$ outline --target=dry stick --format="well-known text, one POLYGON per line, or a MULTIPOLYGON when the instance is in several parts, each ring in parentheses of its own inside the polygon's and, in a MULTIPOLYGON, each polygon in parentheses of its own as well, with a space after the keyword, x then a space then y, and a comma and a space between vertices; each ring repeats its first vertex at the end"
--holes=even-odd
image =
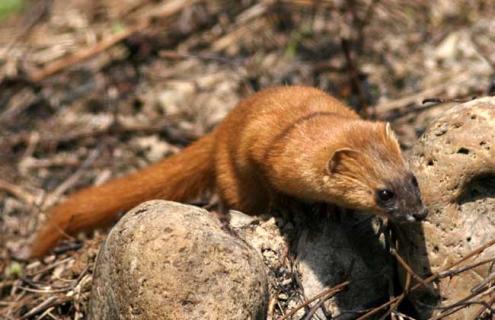
POLYGON ((45 316, 49 315, 52 319, 57 320, 57 318, 55 318, 55 316, 51 314, 51 310, 52 311, 54 310, 54 306, 52 306, 50 307, 43 312, 43 313, 38 316, 36 320, 39 320, 44 319, 45 316))
POLYGON ((443 92, 447 88, 469 79, 469 76, 467 72, 463 72, 461 73, 452 75, 450 80, 442 83, 436 86, 428 88, 419 92, 404 97, 378 104, 375 108, 377 114, 383 114, 391 111, 398 108, 402 107, 406 107, 412 103, 420 103, 423 98, 427 97, 436 96, 443 92))
POLYGON ((43 19, 49 15, 50 9, 52 5, 52 1, 48 0, 38 1, 30 6, 28 15, 27 20, 25 25, 21 27, 23 29, 6 45, 6 51, 9 53, 13 46, 21 41, 24 41, 37 24, 43 19))
POLYGON ((311 320, 313 316, 319 308, 321 308, 324 302, 333 296, 333 295, 334 294, 330 295, 325 298, 320 299, 310 310, 304 318, 303 320, 311 320))
MULTIPOLYGON (((109 126, 86 131, 78 131, 58 136, 48 136, 40 137, 37 145, 43 147, 55 143, 66 143, 85 138, 94 138, 111 134, 121 134, 138 132, 143 133, 164 133, 170 141, 179 143, 185 140, 188 142, 198 139, 197 135, 187 131, 181 131, 172 127, 173 123, 167 120, 149 125, 123 125, 119 124, 116 129, 109 126)), ((21 143, 28 143, 31 136, 30 133, 23 132, 7 138, 5 142, 0 143, 0 147, 3 147, 4 143, 7 147, 21 143)))
POLYGON ((241 66, 247 59, 243 58, 239 59, 235 59, 213 54, 203 53, 183 53, 177 52, 173 50, 159 50, 159 56, 164 58, 177 60, 182 59, 186 59, 191 58, 208 61, 208 60, 230 65, 235 66, 241 66))
POLYGON ((127 38, 136 32, 146 28, 149 24, 149 22, 141 23, 134 27, 125 30, 109 37, 96 44, 95 46, 79 50, 72 54, 55 61, 49 64, 41 69, 34 72, 30 75, 30 80, 34 82, 38 82, 43 80, 58 73, 66 68, 82 62, 104 51, 127 38))
POLYGON ((20 319, 26 319, 34 315, 44 311, 54 306, 59 305, 70 300, 70 297, 59 298, 56 296, 52 296, 31 310, 27 313, 23 315, 20 319))
POLYGON ((495 290, 495 287, 492 287, 487 290, 480 292, 473 293, 462 299, 448 306, 444 307, 437 307, 437 309, 442 309, 441 313, 431 320, 438 320, 446 317, 464 308, 473 304, 483 304, 482 302, 476 301, 469 301, 472 299, 477 298, 490 293, 491 292, 495 290), (449 309, 453 309, 454 310, 449 310, 449 309))
MULTIPOLYGON (((495 302, 495 295, 493 295, 487 302, 487 303, 484 307, 480 308, 480 309, 476 315, 475 315, 474 319, 476 319, 480 318, 483 314, 489 307, 489 306, 494 304, 495 302)), ((492 310, 490 311, 492 314, 493 316, 493 312, 492 310)))
POLYGON ((474 45, 475 50, 480 54, 480 55, 490 66, 493 72, 494 70, 495 72, 495 62, 490 58, 490 54, 485 50, 486 48, 482 46, 477 37, 472 37, 471 39, 474 45))
POLYGON ((52 306, 54 302, 58 299, 57 296, 51 296, 25 314, 21 317, 21 319, 25 319, 30 317, 43 311, 52 306))
POLYGON ((423 279, 412 270, 412 269, 397 252, 395 249, 392 249, 391 252, 392 255, 396 258, 399 263, 407 272, 409 274, 415 279, 419 282, 421 282, 424 287, 429 287, 429 285, 425 283, 423 279))
POLYGON ((99 150, 97 148, 96 150, 92 150, 88 156, 77 170, 68 178, 57 187, 45 200, 43 204, 43 209, 50 207, 59 199, 64 192, 70 188, 79 181, 82 175, 91 165, 95 161, 99 154, 99 150))
MULTIPOLYGON (((441 277, 441 273, 442 273, 460 264, 474 256, 479 254, 485 250, 489 247, 495 244, 495 239, 492 240, 480 247, 472 251, 467 255, 461 259, 455 262, 449 266, 444 268, 444 269, 433 274, 429 278, 424 279, 424 283, 428 284, 437 279, 441 277)), ((386 307, 390 305, 399 299, 404 293, 399 296, 371 310, 357 319, 358 320, 362 320, 367 319, 381 310, 386 307)), ((410 291, 414 291, 423 285, 423 283, 418 283, 412 287, 410 291)))
POLYGON ((274 318, 275 307, 278 301, 278 300, 274 295, 269 301, 267 315, 268 315, 267 318, 269 320, 275 319, 274 318))
POLYGON ((447 307, 437 307, 434 309, 441 309, 443 312, 430 320, 437 320, 442 319, 451 315, 467 307, 474 305, 480 304, 483 306, 488 306, 492 312, 494 310, 486 302, 482 301, 477 301, 469 300, 476 298, 489 294, 495 289, 495 287, 491 287, 490 289, 485 292, 481 292, 473 295, 470 295, 470 299, 465 298, 447 307))
POLYGON ((262 17, 266 14, 268 10, 275 1, 269 0, 257 4, 247 9, 242 12, 237 16, 236 21, 234 25, 234 29, 229 32, 223 36, 217 39, 210 44, 211 51, 216 52, 220 52, 239 40, 244 34, 253 29, 255 29, 263 25, 266 21, 257 19, 262 17), (251 22, 251 25, 246 23, 251 22))
POLYGON ((491 262, 495 262, 495 258, 489 258, 491 259, 486 259, 466 266, 458 269, 443 272, 439 273, 439 276, 443 278, 446 277, 451 277, 464 272, 466 271, 491 262))
MULTIPOLYGON (((469 301, 462 304, 462 305, 451 311, 447 313, 440 316, 440 317, 428 319, 431 320, 439 320, 449 316, 467 307, 469 307, 473 305, 477 305, 479 304, 484 305, 483 303, 477 302, 471 302, 469 301)), ((476 320, 480 320, 482 319, 471 318, 476 320)))
POLYGON ((37 275, 42 274, 62 264, 69 262, 70 260, 74 260, 74 258, 73 257, 70 257, 56 261, 49 265, 37 271, 30 274, 25 275, 29 277, 34 277, 37 275))
POLYGON ((471 289, 471 292, 478 292, 484 288, 487 284, 495 279, 495 273, 493 272, 487 276, 483 281, 471 289))
POLYGON ((22 188, 9 182, 2 179, 0 179, 0 191, 4 191, 15 196, 15 197, 29 205, 33 205, 35 197, 31 194, 22 188))
MULTIPOLYGON (((410 272, 406 270, 407 274, 406 277, 405 288, 402 294, 397 297, 398 299, 393 303, 391 305, 389 309, 380 319, 381 320, 385 320, 392 312, 396 311, 399 305, 405 297, 407 292, 409 292, 412 276, 410 272)), ((391 300, 395 298, 395 297, 391 299, 391 300)))
POLYGON ((353 89, 357 94, 360 105, 359 113, 363 115, 368 115, 368 105, 367 101, 361 82, 359 78, 360 73, 356 63, 352 58, 350 46, 349 42, 346 38, 341 38, 341 46, 344 53, 344 56, 346 60, 347 68, 349 70, 349 74, 351 85, 353 89))
POLYGON ((196 0, 174 0, 164 5, 158 14, 145 18, 132 27, 130 27, 123 31, 113 35, 101 41, 94 46, 79 50, 68 56, 64 57, 49 64, 41 69, 34 72, 30 75, 30 80, 34 82, 39 82, 65 69, 66 68, 82 62, 106 50, 137 32, 141 31, 147 28, 151 25, 152 18, 160 17, 163 18, 174 14, 193 3, 196 0))
POLYGON ((327 299, 339 292, 343 290, 350 282, 351 281, 347 280, 338 285, 331 288, 325 290, 321 292, 312 298, 301 304, 290 311, 290 312, 283 316, 278 319, 279 320, 284 320, 288 319, 296 313, 297 311, 315 301, 323 297, 328 295, 327 299))

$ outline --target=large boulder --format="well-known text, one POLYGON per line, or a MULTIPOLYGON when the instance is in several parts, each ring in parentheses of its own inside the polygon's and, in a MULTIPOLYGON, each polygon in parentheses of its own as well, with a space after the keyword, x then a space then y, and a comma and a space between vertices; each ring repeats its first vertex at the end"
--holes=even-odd
MULTIPOLYGON (((413 149, 413 166, 418 178, 424 200, 429 209, 429 217, 421 226, 402 229, 401 254, 406 257, 417 273, 425 278, 428 274, 442 270, 480 246, 495 238, 495 98, 483 98, 455 106, 436 119, 429 127, 413 149)), ((434 306, 442 297, 441 306, 447 307, 471 294, 473 288, 489 275, 491 264, 487 263, 466 272, 441 279, 435 289, 439 294, 436 298, 424 290, 419 290, 414 296, 415 304, 423 319, 439 313, 443 310, 434 306)), ((464 308, 452 314, 448 319, 473 319, 483 305, 470 303, 464 308)), ((495 248, 489 248, 468 262, 473 263, 495 257, 495 248)), ((484 301, 488 296, 480 296, 477 300, 484 301)))
POLYGON ((217 218, 211 215, 205 210, 172 202, 156 200, 144 203, 127 213, 111 231, 101 249, 97 260, 89 314, 92 319, 265 319, 268 295, 267 280, 262 260, 257 252, 240 239, 225 232, 217 218))

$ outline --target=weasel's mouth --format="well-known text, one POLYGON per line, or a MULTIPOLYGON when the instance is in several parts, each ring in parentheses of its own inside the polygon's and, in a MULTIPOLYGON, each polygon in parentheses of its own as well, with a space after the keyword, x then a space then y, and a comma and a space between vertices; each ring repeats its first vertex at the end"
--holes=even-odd
POLYGON ((420 221, 416 219, 413 215, 409 214, 408 214, 405 216, 405 220, 408 222, 418 222, 420 221))
POLYGON ((412 214, 391 213, 389 216, 394 221, 397 223, 418 223, 424 220, 422 219, 418 219, 412 214))

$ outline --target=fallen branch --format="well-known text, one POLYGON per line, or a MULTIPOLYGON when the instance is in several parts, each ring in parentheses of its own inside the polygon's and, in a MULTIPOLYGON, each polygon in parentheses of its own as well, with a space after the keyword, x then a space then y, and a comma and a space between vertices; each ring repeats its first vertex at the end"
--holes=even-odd
MULTIPOLYGON (((115 134, 141 133, 148 134, 159 133, 164 135, 168 142, 175 144, 187 144, 199 138, 198 136, 192 132, 177 129, 169 120, 166 119, 155 124, 147 125, 129 125, 119 124, 115 126, 110 125, 102 128, 94 128, 90 130, 79 131, 58 135, 42 135, 37 142, 37 145, 42 147, 62 143, 67 143, 86 138, 96 138, 108 135, 115 134)), ((32 136, 31 132, 22 132, 11 136, 0 142, 0 147, 7 148, 23 143, 27 144, 32 136)))
POLYGON ((91 47, 79 50, 67 56, 61 58, 32 73, 29 78, 33 82, 38 82, 56 74, 67 68, 80 63, 110 48, 134 34, 143 30, 149 27, 155 18, 164 18, 172 15, 180 11, 184 8, 192 4, 197 0, 172 0, 165 4, 162 8, 159 13, 143 18, 133 26, 104 39, 91 47))
POLYGON ((91 165, 95 161, 99 154, 99 150, 97 148, 96 150, 92 150, 88 156, 83 162, 79 168, 69 177, 56 188, 45 200, 42 206, 43 209, 50 207, 59 200, 60 197, 69 189, 77 183, 80 179, 82 175, 91 165))
POLYGON ((391 253, 396 259, 404 270, 425 287, 427 287, 429 286, 420 276, 415 273, 412 269, 397 252, 394 248, 393 250, 392 248, 391 253))
POLYGON ((288 319, 296 313, 300 309, 305 307, 311 303, 323 297, 327 299, 341 291, 346 287, 349 285, 350 281, 345 281, 340 284, 331 288, 329 288, 321 292, 312 298, 299 305, 290 311, 290 312, 283 316, 278 319, 279 320, 284 320, 288 319))
POLYGON ((35 196, 34 196, 27 191, 22 188, 7 181, 0 179, 0 191, 4 191, 14 196, 25 203, 29 205, 30 205, 34 204, 35 200, 35 196))
POLYGON ((50 307, 54 305, 59 304, 61 303, 56 302, 59 300, 57 296, 51 296, 29 311, 20 318, 22 319, 26 319, 28 318, 44 311, 50 307))
MULTIPOLYGON (((495 239, 492 240, 480 247, 472 251, 464 257, 449 266, 444 268, 440 271, 436 272, 422 282, 417 283, 412 287, 410 291, 414 291, 423 286, 423 284, 428 284, 440 278, 442 278, 441 274, 457 266, 467 260, 479 254, 488 248, 495 244, 495 239)), ((383 309, 394 303, 405 296, 405 292, 400 295, 377 307, 372 309, 364 315, 360 316, 357 320, 361 320, 368 319, 383 309)))
MULTIPOLYGON (((439 95, 443 92, 448 88, 456 85, 460 83, 469 79, 469 73, 465 72, 455 75, 449 77, 450 81, 446 81, 438 85, 433 87, 427 88, 419 92, 397 99, 378 104, 375 108, 376 113, 381 116, 396 109, 408 107, 411 104, 416 103, 419 105, 426 98, 439 95)), ((426 106, 421 108, 427 108, 426 106)))
POLYGON ((495 304, 495 295, 493 295, 487 302, 487 304, 481 308, 480 309, 477 314, 476 314, 474 318, 477 319, 481 318, 481 317, 485 312, 487 309, 491 309, 490 310, 492 317, 494 314, 493 310, 489 307, 494 304, 495 304))

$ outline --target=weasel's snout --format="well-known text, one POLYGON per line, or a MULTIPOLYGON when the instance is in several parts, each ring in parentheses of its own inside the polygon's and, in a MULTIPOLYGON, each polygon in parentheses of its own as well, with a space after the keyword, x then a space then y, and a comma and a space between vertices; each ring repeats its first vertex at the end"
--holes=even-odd
POLYGON ((425 206, 417 211, 412 212, 410 211, 406 213, 398 211, 393 212, 389 213, 389 215, 395 222, 400 223, 410 223, 421 222, 425 220, 428 214, 428 210, 425 206))
POLYGON ((417 221, 422 221, 427 217, 428 213, 428 209, 425 207, 419 211, 413 214, 414 219, 417 221))

